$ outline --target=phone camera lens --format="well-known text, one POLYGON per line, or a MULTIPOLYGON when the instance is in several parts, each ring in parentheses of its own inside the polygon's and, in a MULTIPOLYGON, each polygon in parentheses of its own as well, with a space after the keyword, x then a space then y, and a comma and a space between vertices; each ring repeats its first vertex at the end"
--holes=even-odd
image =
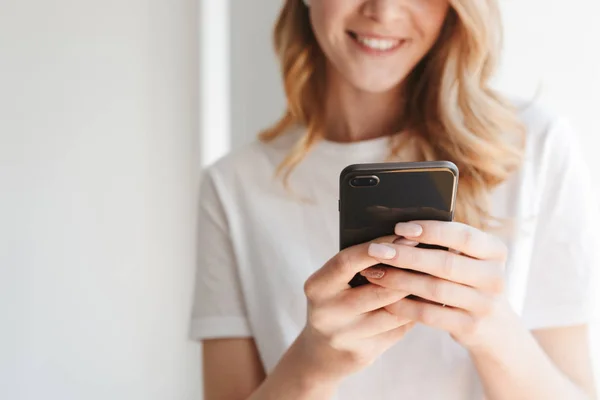
POLYGON ((379 178, 372 176, 368 177, 360 177, 354 178, 350 181, 350 185, 353 187, 359 188, 372 187, 377 186, 379 182, 379 178))

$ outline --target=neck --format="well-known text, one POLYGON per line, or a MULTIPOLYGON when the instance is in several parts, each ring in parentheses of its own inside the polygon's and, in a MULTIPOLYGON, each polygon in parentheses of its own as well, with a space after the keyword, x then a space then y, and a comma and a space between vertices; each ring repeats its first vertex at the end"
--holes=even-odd
POLYGON ((326 127, 325 138, 332 141, 343 142, 351 142, 372 139, 397 133, 402 129, 403 119, 403 102, 400 88, 383 93, 373 93, 362 91, 352 86, 340 77, 334 77, 329 78, 326 96, 326 127))

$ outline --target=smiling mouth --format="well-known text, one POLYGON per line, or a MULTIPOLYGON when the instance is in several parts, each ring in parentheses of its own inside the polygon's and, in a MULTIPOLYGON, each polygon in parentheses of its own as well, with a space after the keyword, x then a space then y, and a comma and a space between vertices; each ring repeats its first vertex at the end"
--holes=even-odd
POLYGON ((360 35, 351 31, 347 31, 350 38, 363 49, 371 53, 379 53, 379 54, 392 52, 403 46, 407 41, 406 39, 402 39, 386 38, 360 35))

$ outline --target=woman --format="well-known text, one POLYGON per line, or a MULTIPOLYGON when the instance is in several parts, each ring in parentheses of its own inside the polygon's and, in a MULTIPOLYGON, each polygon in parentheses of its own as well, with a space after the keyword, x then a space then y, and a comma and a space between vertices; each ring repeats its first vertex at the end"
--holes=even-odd
POLYGON ((598 267, 596 204, 590 194, 589 177, 567 124, 535 106, 510 103, 489 87, 500 44, 499 14, 494 0, 286 0, 277 22, 274 41, 281 61, 288 108, 282 120, 261 135, 261 140, 224 158, 206 172, 201 191, 198 283, 192 330, 194 337, 204 341, 205 399, 510 399, 586 399, 594 396, 586 329, 591 315, 590 283, 593 269, 598 267), (456 223, 421 221, 397 225, 395 235, 337 253, 337 197, 339 172, 349 164, 392 160, 412 161, 441 159, 456 162, 461 172, 456 223), (352 290, 347 283, 359 271, 372 283, 352 290), (414 248, 414 242, 442 245, 455 251, 414 248), (407 298, 410 293, 432 301, 420 302, 407 298), (372 267, 382 262, 404 269, 372 267))

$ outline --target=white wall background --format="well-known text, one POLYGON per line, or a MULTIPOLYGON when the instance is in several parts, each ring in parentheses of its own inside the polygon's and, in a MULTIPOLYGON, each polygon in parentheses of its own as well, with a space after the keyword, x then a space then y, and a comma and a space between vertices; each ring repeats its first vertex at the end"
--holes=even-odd
POLYGON ((200 397, 198 346, 186 341, 194 259, 195 189, 197 183, 198 73, 197 5, 195 0, 53 0, 0 0, 0 398, 8 400, 143 400, 196 399, 200 397))
MULTIPOLYGON (((600 11, 600 2, 587 0, 500 0, 504 17, 505 33, 505 52, 497 83, 502 90, 528 98, 533 98, 539 88, 541 101, 567 117, 580 135, 589 161, 595 160, 600 146, 600 119, 597 114, 600 104, 600 24, 596 21, 600 11)), ((596 174, 597 187, 600 188, 600 175, 596 174)))

